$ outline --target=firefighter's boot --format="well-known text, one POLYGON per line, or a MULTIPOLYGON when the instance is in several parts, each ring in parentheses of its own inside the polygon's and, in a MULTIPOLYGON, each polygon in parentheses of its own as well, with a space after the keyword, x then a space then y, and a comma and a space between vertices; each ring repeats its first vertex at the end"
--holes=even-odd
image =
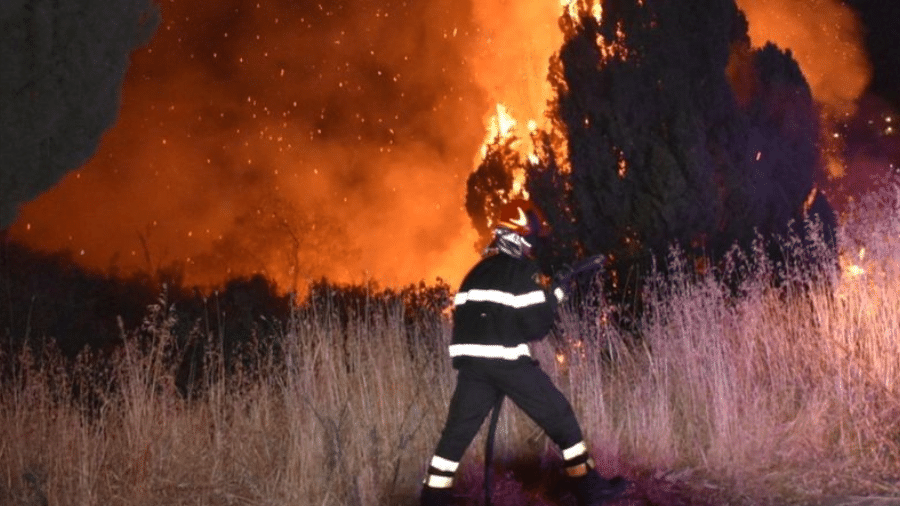
POLYGON ((452 496, 451 489, 447 488, 433 488, 426 485, 423 487, 420 498, 420 506, 451 506, 452 502, 452 496))
POLYGON ((585 475, 574 478, 574 486, 579 506, 600 506, 610 501, 619 497, 624 493, 628 486, 628 481, 618 476, 608 480, 599 475, 594 468, 590 468, 585 475))

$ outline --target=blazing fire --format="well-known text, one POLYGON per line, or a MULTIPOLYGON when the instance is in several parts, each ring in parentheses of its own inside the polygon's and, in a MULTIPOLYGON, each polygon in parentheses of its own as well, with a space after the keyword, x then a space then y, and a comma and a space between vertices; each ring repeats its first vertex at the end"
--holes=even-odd
POLYGON ((514 134, 518 122, 509 114, 507 107, 500 103, 496 103, 496 113, 492 115, 488 121, 487 133, 483 144, 481 148, 481 154, 482 158, 486 155, 489 145, 496 142, 501 142, 512 137, 514 134))
MULTIPOLYGON (((476 163, 487 155, 489 149, 492 144, 502 144, 506 142, 512 142, 511 147, 516 148, 533 163, 537 163, 532 144, 522 141, 530 137, 523 137, 518 130, 518 122, 503 104, 499 103, 496 106, 496 111, 487 122, 487 134, 480 150, 480 157, 476 163)), ((528 198, 528 193, 525 187, 525 171, 517 168, 513 173, 513 183, 509 198, 528 198)), ((530 131, 536 130, 536 123, 533 119, 528 121, 530 131)))
MULTIPOLYGON (((230 276, 263 272, 285 289, 298 289, 305 281, 323 276, 339 281, 357 281, 370 277, 389 284, 441 278, 455 284, 475 259, 475 234, 461 205, 472 158, 493 139, 516 135, 523 157, 537 164, 530 133, 549 129, 546 106, 553 98, 547 75, 549 59, 564 41, 558 23, 561 13, 589 12, 598 21, 604 17, 602 0, 526 0, 522 2, 407 2, 401 6, 313 4, 290 9, 254 2, 221 3, 178 0, 161 4, 164 22, 148 48, 136 54, 125 86, 121 117, 90 162, 23 209, 9 236, 42 250, 72 250, 85 266, 124 273, 151 270, 176 263, 184 266, 185 282, 212 287, 230 276)), ((855 17, 839 0, 737 1, 747 14, 754 45, 772 40, 794 52, 816 95, 832 118, 850 114, 871 73, 855 17)), ((620 28, 610 40, 597 40, 604 59, 627 58, 627 34, 620 28)), ((525 193, 524 173, 516 173, 514 193, 525 193)), ((617 172, 624 178, 629 165, 621 158, 617 172)), ((845 167, 836 151, 833 166, 845 167)))

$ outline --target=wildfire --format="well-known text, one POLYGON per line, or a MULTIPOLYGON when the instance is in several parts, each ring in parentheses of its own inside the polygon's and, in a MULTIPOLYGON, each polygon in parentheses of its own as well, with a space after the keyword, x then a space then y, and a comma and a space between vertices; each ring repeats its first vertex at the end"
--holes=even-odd
POLYGON ((751 41, 757 48, 770 40, 782 48, 789 48, 801 67, 817 100, 829 109, 828 113, 835 116, 852 113, 855 107, 854 103, 869 82, 871 70, 862 41, 862 28, 855 14, 846 4, 837 0, 789 0, 763 2, 752 0, 737 0, 737 4, 748 18, 751 41))
MULTIPOLYGON (((531 136, 547 124, 546 107, 553 99, 547 76, 550 58, 563 44, 559 15, 609 21, 601 0, 523 0, 519 2, 406 2, 388 17, 386 8, 371 6, 350 11, 334 4, 283 9, 274 3, 257 4, 253 15, 226 4, 192 1, 161 3, 165 22, 147 50, 134 56, 118 122, 90 163, 24 209, 10 236, 48 252, 68 248, 87 266, 133 272, 190 259, 186 280, 211 285, 224 281, 229 268, 238 274, 261 270, 295 285, 298 278, 323 276, 349 282, 365 271, 388 283, 409 282, 438 275, 455 283, 473 258, 474 236, 460 201, 464 199, 465 162, 477 153, 485 126, 481 155, 494 140, 518 139, 515 147, 529 164, 539 164, 531 136), (277 202, 265 216, 251 212, 261 202, 277 202), (408 19, 425 20, 428 29, 409 29, 408 19), (221 19, 241 27, 220 33, 221 19), (357 46, 347 34, 358 34, 357 46)), ((753 44, 772 40, 795 54, 819 101, 848 112, 869 78, 857 22, 839 0, 737 0, 748 16, 753 44)), ((614 34, 596 41, 604 59, 627 58, 627 35, 620 24, 614 34)), ((880 131, 895 139, 897 118, 887 116, 880 131)), ((525 171, 514 173, 513 193, 525 194, 525 171)), ((628 164, 619 158, 618 177, 628 177, 628 164)), ((863 272, 854 259, 849 272, 863 272)), ((837 155, 828 165, 844 167, 837 155)))

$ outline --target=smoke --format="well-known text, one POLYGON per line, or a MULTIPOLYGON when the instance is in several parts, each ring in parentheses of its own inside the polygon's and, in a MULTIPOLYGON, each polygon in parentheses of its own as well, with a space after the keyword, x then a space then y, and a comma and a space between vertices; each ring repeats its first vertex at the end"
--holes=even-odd
POLYGON ((852 9, 837 0, 781 0, 773 1, 737 0, 738 7, 744 12, 748 20, 751 43, 758 48, 771 41, 781 48, 789 48, 801 67, 815 99, 826 107, 826 113, 834 115, 849 115, 855 110, 855 101, 861 96, 869 82, 872 71, 863 42, 861 24, 852 9))
POLYGON ((147 50, 136 54, 123 93, 123 111, 117 127, 108 133, 96 158, 25 209, 11 235, 43 249, 71 249, 85 265, 129 271, 183 263, 187 282, 211 286, 232 275, 263 271, 286 289, 320 275, 344 282, 373 278, 392 285, 442 276, 455 282, 474 259, 474 237, 463 209, 465 179, 482 137, 481 118, 489 106, 465 59, 478 38, 467 5, 452 1, 363 3, 337 2, 315 5, 234 0, 226 2, 176 2, 162 4, 163 24, 147 50))
MULTIPOLYGON (((752 43, 759 46, 769 39, 782 47, 790 48, 801 67, 822 110, 822 155, 831 178, 825 186, 829 199, 837 209, 844 209, 848 202, 861 195, 900 165, 900 145, 896 129, 891 124, 898 116, 895 106, 872 92, 881 93, 888 99, 892 96, 882 80, 872 89, 870 82, 876 74, 869 60, 868 47, 872 48, 883 63, 879 68, 882 78, 895 67, 885 62, 884 49, 894 42, 865 46, 864 41, 865 32, 858 14, 845 3, 837 0, 794 0, 758 2, 738 0, 738 5, 747 15, 752 43)), ((890 37, 884 35, 892 25, 870 17, 892 13, 892 7, 874 3, 859 11, 870 18, 868 36, 890 37)), ((848 2, 862 7, 862 2, 848 2)))

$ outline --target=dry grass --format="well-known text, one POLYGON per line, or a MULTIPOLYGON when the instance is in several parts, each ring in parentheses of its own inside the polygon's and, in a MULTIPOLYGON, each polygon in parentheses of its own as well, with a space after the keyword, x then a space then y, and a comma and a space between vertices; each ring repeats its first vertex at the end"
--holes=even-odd
MULTIPOLYGON (((450 331, 444 321, 425 322, 419 327, 405 326, 401 307, 373 304, 345 326, 330 311, 306 312, 284 326, 284 360, 257 362, 259 375, 240 370, 226 376, 215 352, 209 356, 204 393, 189 400, 177 394, 167 358, 173 351, 173 317, 162 302, 147 315, 154 346, 142 349, 133 340, 116 356, 114 369, 101 381, 86 361, 74 375, 52 360, 27 354, 2 358, 17 364, 17 376, 4 384, 0 396, 0 503, 20 506, 59 505, 345 505, 412 504, 443 421, 454 379, 445 348, 450 331), (72 403, 67 393, 81 377, 94 382, 100 400, 90 411, 72 403), (98 388, 110 381, 117 389, 98 388)), ((636 345, 607 322, 602 308, 580 314, 564 313, 559 338, 534 347, 539 359, 572 401, 600 463, 607 472, 663 469, 724 490, 737 501, 760 504, 838 491, 900 494, 900 267, 900 226, 889 212, 875 228, 849 220, 841 237, 849 261, 860 263, 865 273, 799 291, 772 289, 764 261, 753 264, 760 274, 745 281, 743 298, 732 299, 712 277, 688 274, 673 253, 670 279, 648 294, 649 307, 639 326, 642 338, 636 345), (870 248, 861 262, 858 254, 860 242, 870 248)), ((506 463, 518 455, 536 455, 543 470, 554 470, 555 450, 531 421, 507 406, 499 423, 496 459, 506 463)), ((482 434, 464 459, 459 489, 472 496, 480 495, 482 434)), ((497 504, 540 503, 508 474, 498 476, 497 504)))
POLYGON ((595 445, 615 458, 657 469, 689 469, 701 472, 735 493, 761 501, 839 492, 900 493, 900 307, 900 297, 890 285, 877 286, 859 279, 843 281, 837 296, 820 287, 807 294, 780 295, 763 287, 752 287, 748 297, 731 302, 710 278, 695 282, 669 285, 665 297, 658 298, 643 326, 644 340, 638 348, 627 349, 615 332, 580 319, 569 321, 569 336, 595 336, 582 346, 581 358, 571 357, 563 378, 595 445), (616 358, 609 362, 590 359, 603 353, 596 343, 606 343, 606 352, 616 358))

